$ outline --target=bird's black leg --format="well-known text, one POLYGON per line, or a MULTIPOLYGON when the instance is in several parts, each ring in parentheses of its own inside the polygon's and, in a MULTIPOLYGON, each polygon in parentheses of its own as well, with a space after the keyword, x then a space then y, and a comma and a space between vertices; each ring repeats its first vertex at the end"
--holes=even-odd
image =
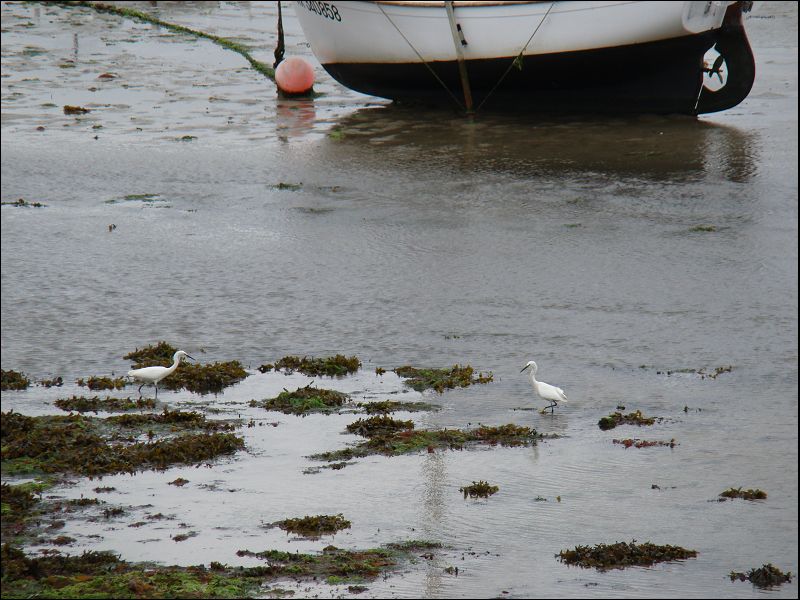
POLYGON ((140 385, 138 389, 139 395, 140 399, 141 397, 141 393, 142 387, 146 384, 144 383, 140 385))
POLYGON ((155 389, 155 400, 157 400, 157 396, 158 388, 157 383, 158 382, 154 383, 155 389))

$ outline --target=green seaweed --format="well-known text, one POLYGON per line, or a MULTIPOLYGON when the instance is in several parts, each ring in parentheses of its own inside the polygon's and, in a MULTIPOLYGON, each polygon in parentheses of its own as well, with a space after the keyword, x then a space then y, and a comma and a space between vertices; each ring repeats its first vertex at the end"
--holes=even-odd
POLYGON ((108 396, 102 400, 98 395, 90 398, 82 396, 79 397, 74 395, 70 398, 57 399, 54 403, 56 407, 66 411, 73 411, 82 413, 89 412, 120 412, 138 409, 150 409, 155 408, 156 403, 153 399, 145 398, 131 399, 133 398, 116 398, 108 396))
POLYGON ((268 410, 280 411, 286 414, 304 415, 311 413, 327 413, 336 412, 348 399, 347 394, 332 390, 313 387, 309 384, 292 392, 285 390, 276 397, 259 402, 254 400, 250 402, 250 406, 264 408, 268 410))
POLYGON ((391 435, 396 432, 410 430, 414 429, 414 424, 411 420, 402 421, 393 419, 385 415, 380 415, 364 419, 360 419, 346 426, 346 430, 351 433, 371 438, 383 435, 391 435))
POLYGON ((272 524, 271 526, 276 526, 285 531, 303 536, 303 537, 312 539, 327 535, 332 535, 341 530, 350 528, 351 522, 343 517, 342 513, 335 515, 320 515, 286 519, 272 524))
POLYGON ((449 388, 464 387, 478 383, 487 383, 493 381, 493 373, 481 374, 473 378, 474 370, 470 365, 463 366, 455 365, 450 369, 424 369, 408 366, 399 367, 394 370, 397 375, 407 380, 405 383, 417 391, 423 391, 427 389, 433 389, 440 393, 449 388))
POLYGON ((731 581, 749 581, 754 585, 761 588, 772 588, 791 581, 792 577, 791 571, 785 573, 770 563, 768 563, 759 568, 753 568, 747 573, 731 571, 729 575, 731 581))
POLYGON ((297 371, 309 376, 333 376, 341 377, 356 372, 362 364, 356 356, 347 357, 339 354, 332 357, 314 358, 291 356, 286 356, 275 363, 262 365, 259 369, 262 373, 267 371, 281 369, 289 373, 297 371))
POLYGON ((740 487, 738 488, 730 488, 720 493, 719 496, 723 499, 734 499, 739 498, 747 500, 761 500, 767 498, 767 493, 759 489, 750 489, 744 490, 740 487))
POLYGON ((2 470, 4 475, 15 473, 75 473, 92 476, 120 473, 134 473, 141 470, 152 469, 162 470, 172 465, 201 463, 225 454, 232 454, 244 446, 243 440, 230 433, 188 433, 167 439, 152 440, 127 444, 112 444, 101 434, 105 430, 131 424, 134 419, 148 419, 141 424, 158 423, 173 429, 176 423, 189 421, 190 427, 207 427, 204 420, 199 420, 196 413, 167 412, 166 408, 162 415, 122 415, 101 419, 78 415, 29 417, 10 411, 2 414, 2 470))
POLYGON ((652 418, 644 417, 640 410, 624 415, 619 412, 615 412, 610 415, 599 420, 598 425, 602 430, 609 430, 623 424, 629 424, 641 426, 654 424, 656 422, 656 418, 652 418))
POLYGON ((217 362, 210 364, 193 364, 182 362, 172 374, 160 382, 158 386, 172 390, 186 389, 192 392, 203 394, 221 392, 224 388, 235 384, 249 376, 238 360, 223 362, 217 362))
POLYGON ((472 484, 461 487, 459 491, 463 493, 465 500, 468 496, 473 498, 478 497, 487 498, 499 491, 499 486, 494 486, 485 481, 482 480, 477 482, 473 481, 472 484))
MULTIPOLYGON (((173 361, 173 356, 178 349, 165 341, 161 341, 153 345, 148 345, 140 350, 138 347, 133 351, 123 356, 124 359, 134 361, 130 368, 137 369, 152 366, 170 366, 173 361)), ((141 195, 131 195, 124 197, 127 199, 137 197, 150 197, 155 196, 152 194, 145 194, 141 195)))
POLYGON ((385 400, 387 401, 379 401, 363 403, 357 403, 357 407, 362 408, 366 414, 383 414, 402 411, 407 412, 417 412, 438 410, 440 407, 434 404, 423 402, 406 402, 385 400))
POLYGON ((626 449, 631 447, 640 448, 659 446, 674 448, 677 444, 674 438, 669 441, 651 440, 643 440, 631 438, 624 439, 614 439, 612 440, 614 444, 622 445, 626 449))
POLYGON ((434 452, 438 449, 462 449, 468 446, 482 444, 510 446, 528 446, 536 444, 541 435, 531 428, 509 424, 495 427, 482 425, 475 429, 467 430, 452 429, 432 430, 421 430, 407 429, 373 436, 362 442, 342 449, 311 455, 311 459, 333 462, 344 461, 376 454, 394 456, 422 451, 434 452))
POLYGON ((45 207, 48 205, 38 202, 29 202, 23 199, 22 197, 17 200, 12 202, 1 202, 0 205, 6 205, 18 207, 32 207, 36 208, 41 207, 45 207))
POLYGON ((695 557, 698 551, 670 545, 658 545, 647 542, 639 544, 634 540, 630 542, 619 542, 612 544, 599 544, 593 547, 585 546, 577 546, 572 550, 562 550, 557 556, 561 562, 570 565, 577 565, 584 568, 594 568, 600 571, 611 569, 622 569, 633 566, 648 566, 660 562, 683 560, 695 557))
POLYGON ((22 390, 27 389, 31 382, 24 374, 24 373, 12 370, 0 370, 0 389, 4 391, 9 390, 22 390))
POLYGON ((109 377, 95 376, 90 376, 85 382, 83 378, 76 380, 77 384, 82 387, 85 386, 92 390, 100 390, 123 389, 128 382, 122 377, 113 379, 109 377))

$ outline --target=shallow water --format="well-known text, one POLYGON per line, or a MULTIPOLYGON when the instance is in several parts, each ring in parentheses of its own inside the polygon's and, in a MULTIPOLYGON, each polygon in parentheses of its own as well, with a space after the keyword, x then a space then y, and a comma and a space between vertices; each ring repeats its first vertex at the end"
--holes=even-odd
MULTIPOLYGON (((495 382, 427 397, 443 410, 405 415, 422 427, 514 423, 565 436, 530 447, 360 459, 343 470, 304 474, 312 452, 336 449, 357 438, 341 433, 353 414, 299 418, 249 408, 246 403, 310 381, 307 377, 257 373, 217 397, 161 391, 161 398, 177 406, 210 405, 230 415, 263 420, 264 427, 242 428, 248 451, 209 467, 109 477, 55 490, 66 497, 93 496, 97 484, 119 490, 100 499, 132 507, 119 521, 71 522, 62 532, 79 540, 69 550, 110 549, 131 560, 156 559, 166 564, 247 563, 235 550, 358 548, 411 538, 438 539, 448 548, 404 573, 369 583, 369 597, 749 597, 764 594, 747 583, 731 583, 726 575, 768 563, 797 574, 797 236, 797 4, 757 3, 747 26, 758 64, 754 91, 739 107, 697 119, 653 117, 535 121, 487 114, 470 121, 448 113, 415 113, 342 89, 317 67, 319 98, 313 101, 278 100, 272 83, 251 70, 240 56, 204 41, 87 10, 2 3, 2 201, 42 201, 46 208, 2 207, 2 365, 41 379, 61 375, 65 387, 2 393, 3 408, 34 414, 54 411, 52 400, 79 392, 75 378, 127 371, 124 353, 165 338, 204 362, 238 359, 252 368, 290 354, 357 354, 365 364, 359 375, 323 384, 370 398, 420 399, 391 373, 376 377, 375 366, 468 364, 495 373, 495 382), (553 558, 561 549, 633 539, 695 548, 696 560, 604 573, 567 567, 553 558), (342 512, 353 528, 314 543, 260 525, 289 517, 342 512), (526 409, 542 406, 519 369, 530 359, 538 361, 540 379, 564 387, 571 401, 552 416, 526 409), (666 419, 650 428, 600 431, 596 422, 620 405, 666 419), (731 486, 759 487, 770 495, 764 502, 715 502, 718 493, 731 486), (464 500, 458 488, 480 478, 501 486, 489 500, 464 500), (676 448, 624 449, 610 441, 624 436, 677 441, 676 448), (734 368, 714 379, 660 370, 734 368), (127 526, 159 511, 176 519, 137 528, 127 526), (63 115, 66 103, 92 109, 83 116, 63 115), (187 530, 199 534, 180 544, 169 537, 187 530), (180 475, 191 481, 182 488, 166 485, 180 475)), ((243 41, 272 63, 274 3, 142 3, 163 19, 243 41)), ((288 53, 311 57, 290 7, 285 13, 288 53)), ((796 598, 797 579, 768 594, 796 598)), ((346 588, 322 586, 314 594, 348 595, 346 588)))

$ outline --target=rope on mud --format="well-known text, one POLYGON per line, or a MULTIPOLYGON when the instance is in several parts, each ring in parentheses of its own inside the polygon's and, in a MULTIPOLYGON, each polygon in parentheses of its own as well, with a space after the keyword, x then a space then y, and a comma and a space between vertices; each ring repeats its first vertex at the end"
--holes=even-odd
POLYGON ((225 48, 236 52, 245 58, 250 64, 252 68, 274 82, 275 78, 275 70, 252 57, 248 48, 243 45, 225 38, 165 21, 147 13, 137 10, 99 2, 81 1, 65 1, 63 2, 40 2, 44 4, 55 4, 68 7, 85 7, 98 11, 145 22, 157 25, 178 33, 183 33, 207 39, 225 48))
POLYGON ((548 8, 543 17, 535 29, 522 49, 509 65, 506 70, 494 86, 484 98, 476 110, 477 113, 484 104, 491 96, 506 77, 514 65, 519 64, 521 68, 524 53, 556 3, 554 0, 548 8))
POLYGON ((376 4, 380 10, 387 19, 414 52, 423 64, 431 73, 438 82, 439 82, 461 110, 465 110, 464 106, 433 69, 424 59, 413 45, 406 37, 385 11, 380 3, 376 4))

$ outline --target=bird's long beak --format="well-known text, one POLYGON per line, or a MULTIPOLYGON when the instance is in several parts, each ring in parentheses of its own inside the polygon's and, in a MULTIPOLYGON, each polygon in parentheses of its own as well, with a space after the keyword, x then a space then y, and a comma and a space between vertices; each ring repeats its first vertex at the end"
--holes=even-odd
POLYGON ((187 354, 186 356, 187 358, 192 360, 195 361, 195 359, 189 355, 187 354))
POLYGON ((520 372, 522 372, 530 366, 531 365, 526 365, 526 366, 522 368, 520 372))

